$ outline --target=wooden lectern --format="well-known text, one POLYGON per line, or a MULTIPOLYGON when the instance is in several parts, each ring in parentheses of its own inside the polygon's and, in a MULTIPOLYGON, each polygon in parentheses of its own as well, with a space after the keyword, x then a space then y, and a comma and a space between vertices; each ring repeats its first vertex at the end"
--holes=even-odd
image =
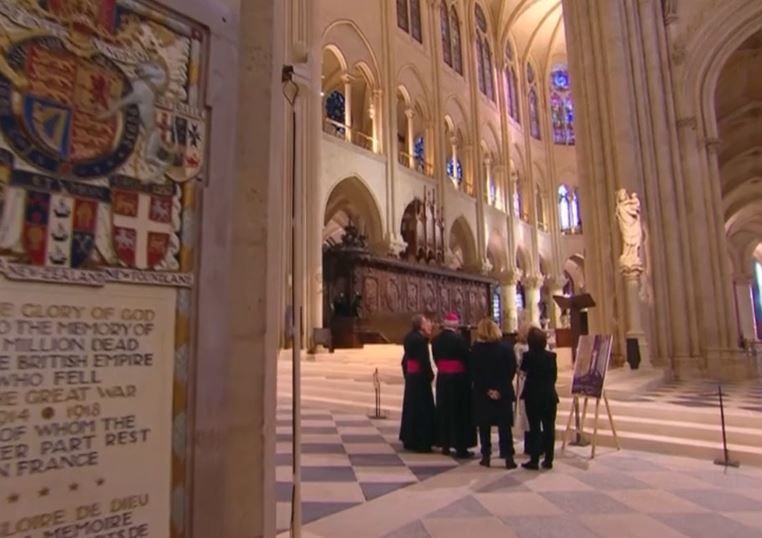
POLYGON ((587 334, 587 323, 583 323, 583 310, 597 306, 595 302, 590 294, 583 294, 568 297, 557 295, 552 298, 560 308, 569 312, 572 338, 572 358, 575 362, 579 337, 583 334, 587 334))

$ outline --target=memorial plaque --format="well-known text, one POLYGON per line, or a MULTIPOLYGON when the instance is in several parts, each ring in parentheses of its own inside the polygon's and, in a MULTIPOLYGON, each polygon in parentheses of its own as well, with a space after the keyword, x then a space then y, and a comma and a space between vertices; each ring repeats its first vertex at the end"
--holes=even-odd
POLYGON ((205 106, 208 34, 205 28, 152 2, 135 0, 0 0, 0 538, 184 538, 187 518, 188 420, 192 343, 194 265, 199 204, 206 182, 209 112, 205 106))
POLYGON ((113 285, 84 294, 71 287, 43 285, 37 294, 30 294, 27 285, 7 282, 0 284, 0 490, 7 493, 11 509, 0 516, 0 536, 107 536, 121 530, 124 537, 163 536, 168 535, 171 466, 172 386, 176 289, 113 285))

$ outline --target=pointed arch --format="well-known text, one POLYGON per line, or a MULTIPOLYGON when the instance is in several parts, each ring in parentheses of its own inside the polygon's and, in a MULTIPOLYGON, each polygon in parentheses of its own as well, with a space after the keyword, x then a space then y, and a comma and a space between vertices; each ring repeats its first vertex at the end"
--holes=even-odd
POLYGON ((380 243, 383 238, 383 221, 378 201, 366 182, 358 176, 350 176, 336 183, 331 190, 324 206, 323 222, 324 226, 323 242, 340 242, 344 227, 350 222, 356 225, 367 238, 371 245, 380 243))
POLYGON ((452 256, 451 268, 459 270, 473 270, 477 265, 478 259, 475 236, 466 218, 461 214, 453 223, 450 229, 448 245, 452 256))

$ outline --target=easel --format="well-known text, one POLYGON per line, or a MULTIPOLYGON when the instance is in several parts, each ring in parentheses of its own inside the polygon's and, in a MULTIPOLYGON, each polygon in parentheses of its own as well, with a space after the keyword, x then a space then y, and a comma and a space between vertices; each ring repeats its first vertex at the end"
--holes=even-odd
MULTIPOLYGON (((570 326, 572 337, 572 365, 576 362, 577 349, 580 337, 587 334, 587 324, 583 322, 583 310, 590 308, 595 307, 596 303, 590 294, 583 294, 568 297, 563 295, 554 296, 553 299, 561 310, 568 310, 570 318, 570 326)), ((580 422, 580 408, 578 398, 575 397, 572 408, 575 419, 575 431, 577 431, 575 438, 571 444, 574 446, 588 446, 589 444, 582 433, 583 427, 580 422)))
MULTIPOLYGON (((564 435, 562 447, 562 451, 564 451, 568 443, 569 434, 572 429, 572 422, 575 415, 575 410, 580 409, 580 400, 584 398, 582 405, 582 415, 581 420, 575 420, 574 429, 578 437, 584 436, 584 427, 590 400, 590 397, 586 396, 575 395, 572 407, 569 414, 564 435)), ((591 445, 591 459, 594 459, 596 454, 598 431, 600 409, 601 399, 604 402, 611 430, 617 450, 621 449, 609 402, 605 390, 603 390, 601 398, 595 398, 595 415, 591 445)))

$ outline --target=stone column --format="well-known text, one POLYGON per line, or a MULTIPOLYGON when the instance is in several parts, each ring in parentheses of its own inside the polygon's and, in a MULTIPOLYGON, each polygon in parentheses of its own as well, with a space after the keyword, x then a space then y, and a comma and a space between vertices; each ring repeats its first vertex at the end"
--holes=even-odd
MULTIPOLYGON (((198 296, 195 368, 188 364, 195 386, 189 387, 195 403, 193 420, 188 423, 192 459, 190 504, 180 518, 187 516, 186 536, 203 537, 249 538, 275 535, 275 442, 277 347, 284 312, 278 306, 285 279, 280 216, 285 205, 283 163, 285 156, 287 115, 281 88, 281 69, 286 60, 282 37, 286 29, 284 10, 286 3, 280 0, 252 0, 240 3, 240 12, 218 2, 172 2, 171 7, 201 20, 211 27, 209 103, 213 108, 209 184, 199 234, 202 261, 196 283, 198 296)), ((177 503, 182 492, 173 492, 177 503)))
POLYGON ((639 368, 641 369, 653 366, 651 358, 647 335, 643 323, 643 319, 642 302, 640 297, 641 289, 642 270, 638 269, 622 269, 622 273, 625 281, 627 312, 627 317, 626 338, 637 340, 640 352, 640 356, 641 360, 639 368))
POLYGON ((753 283, 753 277, 750 275, 737 275, 734 279, 735 296, 738 315, 739 328, 742 337, 748 340, 757 340, 756 336, 756 314, 752 289, 753 283))
POLYGON ((562 275, 549 278, 546 282, 546 285, 549 291, 548 303, 550 314, 550 326, 554 329, 562 328, 562 317, 563 313, 561 308, 556 303, 553 297, 563 295, 563 288, 565 283, 565 279, 562 275))
POLYGON ((407 146, 406 150, 408 154, 408 166, 411 170, 415 170, 414 143, 414 130, 413 132, 414 124, 413 119, 415 115, 415 111, 411 108, 407 108, 405 111, 406 121, 406 128, 407 146))
POLYGON ((340 77, 344 85, 345 109, 345 115, 344 122, 346 126, 345 133, 346 141, 350 143, 352 142, 352 118, 353 114, 352 107, 353 106, 352 99, 352 78, 349 73, 345 73, 340 77))
POLYGON ((509 333, 516 333, 519 327, 518 312, 516 301, 517 287, 519 280, 519 274, 516 270, 506 272, 500 276, 501 292, 503 315, 503 331, 509 333))
POLYGON ((540 326, 540 309, 539 305, 541 298, 541 290, 543 283, 543 277, 539 275, 529 275, 522 280, 525 288, 526 300, 526 307, 529 318, 528 320, 532 325, 540 326))

